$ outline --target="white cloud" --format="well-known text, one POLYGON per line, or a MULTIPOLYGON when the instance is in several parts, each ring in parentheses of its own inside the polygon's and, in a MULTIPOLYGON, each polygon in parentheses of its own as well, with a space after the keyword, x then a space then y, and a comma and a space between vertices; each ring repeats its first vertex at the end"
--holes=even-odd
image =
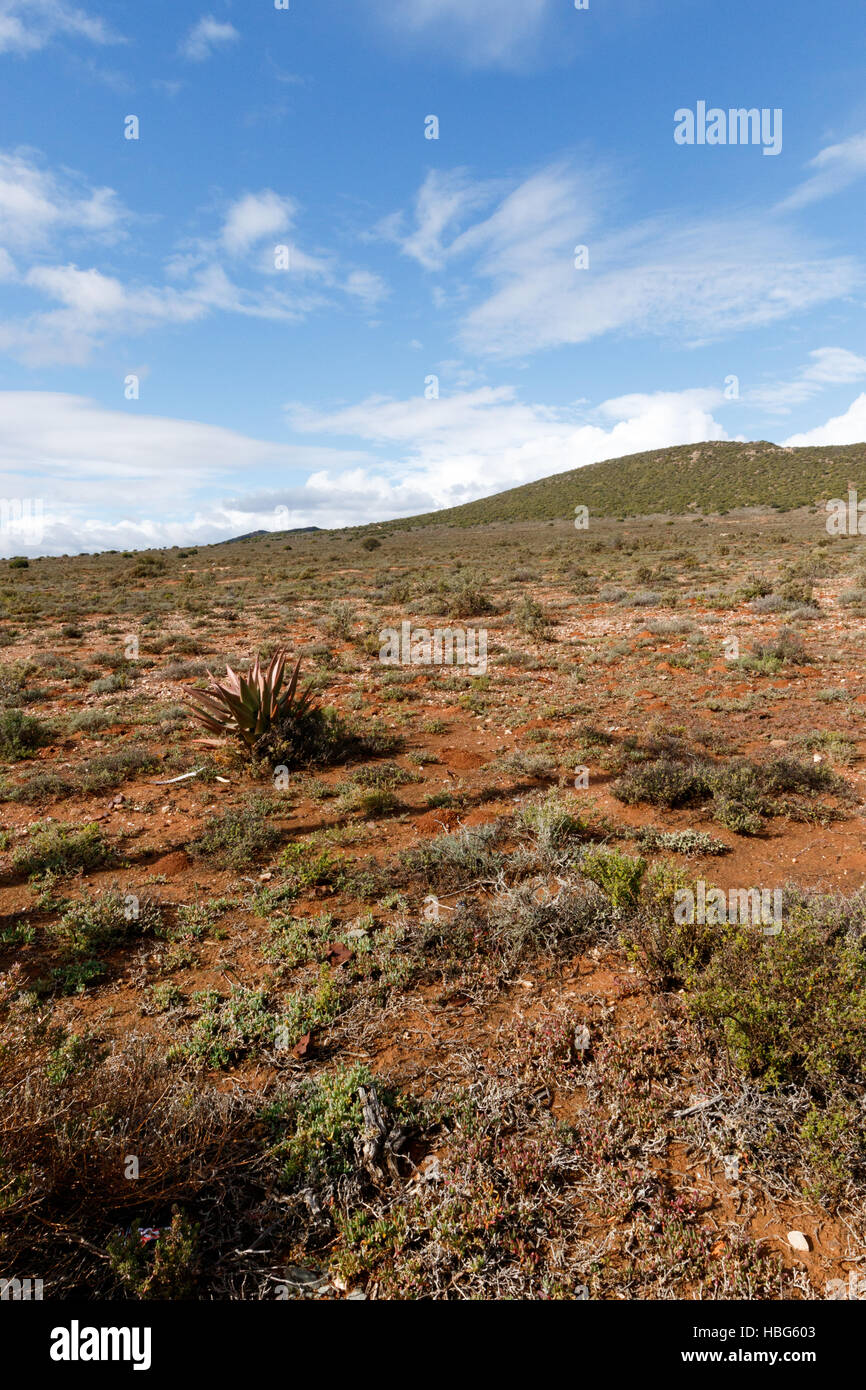
POLYGON ((216 312, 296 323, 312 312, 336 307, 339 293, 369 309, 387 293, 383 281, 372 273, 357 269, 341 280, 334 257, 310 255, 292 241, 290 273, 275 270, 274 244, 289 233, 298 208, 294 200, 269 190, 244 194, 229 205, 216 236, 189 243, 165 265, 166 285, 130 284, 70 257, 63 263, 56 263, 57 246, 65 240, 79 245, 117 241, 132 218, 111 188, 92 188, 65 170, 62 177, 40 167, 29 153, 0 154, 0 278, 55 302, 54 306, 0 319, 0 349, 33 366, 64 363, 84 365, 107 338, 123 334, 138 334, 165 323, 189 323, 216 312), (230 258, 238 263, 230 276, 222 262, 230 258), (333 292, 328 299, 322 288, 309 288, 311 280, 333 292))
POLYGON ((217 502, 201 505, 201 493, 218 485, 228 489, 237 476, 304 474, 312 469, 353 466, 369 460, 365 452, 270 442, 200 422, 145 415, 136 408, 109 410, 86 398, 56 392, 0 392, 0 502, 4 518, 15 499, 37 499, 43 512, 45 533, 38 542, 22 545, 22 536, 0 528, 0 553, 62 553, 75 550, 179 543, 193 539, 214 540, 254 528, 242 508, 217 502))
POLYGON ((845 349, 826 347, 811 351, 810 362, 798 372, 792 380, 774 382, 750 389, 744 396, 748 404, 761 406, 772 413, 787 414, 792 406, 808 401, 821 392, 826 386, 851 383, 866 377, 866 359, 845 349))
POLYGON ((821 384, 834 384, 847 383, 857 380, 866 375, 866 358, 853 353, 846 349, 826 347, 812 351, 809 355, 812 363, 803 370, 804 379, 821 384))
POLYGON ((364 270, 358 270, 350 273, 345 281, 344 288, 347 293, 360 301, 367 309, 374 309, 388 294, 387 286, 381 277, 375 273, 364 270))
POLYGON ((397 214, 383 220, 375 231, 385 239, 396 242, 406 255, 416 260, 426 269, 437 270, 443 267, 452 249, 444 244, 445 233, 454 230, 455 224, 488 203, 497 185, 490 183, 474 183, 464 168, 450 171, 430 170, 416 197, 414 208, 415 228, 411 233, 404 233, 402 214, 397 214))
POLYGON ((526 243, 503 247, 483 265, 497 282, 492 296, 467 314, 460 335, 467 348, 491 354, 512 355, 591 340, 610 333, 668 336, 687 342, 707 341, 750 328, 761 327, 849 293, 863 277, 851 257, 821 258, 759 222, 714 219, 701 224, 649 223, 628 234, 598 235, 588 239, 590 269, 574 269, 571 245, 564 235, 555 247, 526 243))
POLYGON ((866 393, 862 393, 853 402, 846 412, 830 419, 825 424, 808 431, 793 435, 784 441, 784 445, 794 447, 866 443, 866 393))
MULTIPOLYGON (((466 277, 493 283, 491 293, 464 313, 458 336, 465 350, 508 358, 613 334, 668 336, 692 344, 763 326, 848 294, 863 282, 863 273, 853 257, 830 257, 767 216, 716 216, 702 220, 659 218, 614 231, 604 230, 608 180, 604 174, 586 175, 561 162, 537 172, 510 190, 487 217, 466 226, 470 214, 491 192, 490 185, 472 185, 464 171, 428 175, 415 203, 415 229, 407 234, 397 216, 377 228, 427 269, 466 270, 466 277), (576 249, 587 247, 589 268, 576 267, 576 249)), ((433 292, 440 307, 449 302, 449 293, 439 284, 433 292)))
POLYGON ((63 0, 0 0, 0 52, 25 53, 41 50, 57 37, 76 36, 102 45, 124 41, 120 37, 112 33, 101 18, 92 16, 80 8, 66 4, 63 0))
POLYGON ((470 67, 522 67, 534 51, 553 8, 550 0, 376 0, 378 11, 383 20, 397 33, 424 43, 425 47, 445 49, 470 67))
POLYGON ((211 57, 219 47, 237 41, 240 37, 238 30, 230 23, 217 20, 213 16, 207 15, 202 17, 192 29, 181 45, 180 50, 183 56, 193 61, 203 61, 211 57))
POLYGON ((712 415, 720 393, 701 391, 630 396, 607 401, 589 418, 570 411, 520 403, 511 387, 478 389, 447 400, 373 400, 327 414, 294 408, 289 412, 300 434, 357 436, 355 448, 258 440, 215 426, 142 414, 136 408, 110 411, 83 397, 48 392, 0 392, 0 503, 23 498, 42 500, 45 534, 33 544, 0 526, 0 553, 50 553, 217 540, 249 530, 311 525, 342 526, 458 504, 520 483, 606 458, 668 445, 728 437, 712 415), (259 487, 245 496, 203 501, 241 475, 259 480, 259 487), (370 450, 370 444, 387 445, 394 457, 382 458, 370 450), (289 507, 291 518, 276 514, 276 507, 289 507), (285 484, 293 472, 299 481, 285 484))
POLYGON ((835 145, 826 147, 806 166, 817 171, 799 186, 791 195, 779 204, 780 210, 795 210, 839 192, 866 174, 866 133, 859 133, 835 145))
POLYGON ((91 236, 109 236, 117 232, 129 216, 113 190, 105 187, 87 188, 67 174, 61 178, 40 167, 22 153, 0 154, 0 245, 13 249, 39 251, 57 232, 71 232, 91 236))
POLYGON ((280 196, 271 190, 265 190, 256 194, 246 194, 231 205, 227 213, 221 235, 222 244, 231 254, 239 254, 246 251, 257 242, 267 237, 273 238, 282 234, 291 226, 297 210, 295 202, 290 198, 280 196))
POLYGON ((93 268, 82 270, 73 264, 32 267, 23 278, 23 283, 57 302, 61 307, 0 323, 0 348, 33 366, 60 363, 84 364, 105 336, 115 333, 139 333, 161 322, 185 323, 200 317, 206 312, 206 305, 192 293, 182 294, 171 288, 129 287, 93 268))
MULTIPOLYGON (((723 403, 721 392, 693 391, 632 396, 609 400, 590 414, 518 402, 513 387, 484 387, 437 400, 375 398, 331 412, 318 412, 298 405, 287 408, 294 429, 306 433, 355 437, 369 444, 400 450, 379 474, 365 475, 373 504, 359 519, 406 513, 401 490, 411 491, 413 511, 450 506, 532 480, 608 458, 675 444, 728 437, 712 415, 712 408, 723 403)), ((357 493, 360 477, 355 470, 349 475, 318 475, 315 485, 332 489, 337 506, 344 486, 357 493)))
POLYGON ((96 318, 116 314, 124 308, 126 303, 126 294, 120 282, 93 269, 81 271, 74 265, 36 267, 30 270, 25 278, 27 283, 40 289, 69 307, 77 310, 86 318, 96 318))

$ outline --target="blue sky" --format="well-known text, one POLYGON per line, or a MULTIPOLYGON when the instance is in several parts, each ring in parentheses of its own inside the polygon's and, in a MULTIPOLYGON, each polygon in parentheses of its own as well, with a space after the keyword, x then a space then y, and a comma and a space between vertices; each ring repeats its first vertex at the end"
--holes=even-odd
POLYGON ((268 0, 115 0, 78 6, 58 0, 0 0, 0 456, 0 553, 46 553, 206 542, 260 527, 349 525, 446 506, 606 457, 709 438, 763 438, 792 443, 851 443, 866 439, 864 188, 866 184, 866 29, 862 0, 706 3, 698 0, 534 0, 291 0, 287 11, 268 0), (675 112, 707 108, 781 111, 781 149, 771 155, 759 144, 677 144, 675 112), (38 534, 27 521, 25 498, 40 501, 38 534), (138 140, 124 138, 127 117, 138 117, 138 140), (424 138, 430 115, 438 118, 438 139, 424 138))

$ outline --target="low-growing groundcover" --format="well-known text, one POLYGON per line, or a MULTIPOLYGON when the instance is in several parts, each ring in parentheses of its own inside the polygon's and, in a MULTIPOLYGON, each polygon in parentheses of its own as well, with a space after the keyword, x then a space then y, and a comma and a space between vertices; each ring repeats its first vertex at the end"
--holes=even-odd
POLYGON ((669 809, 699 806, 709 802, 713 820, 738 834, 758 834, 764 829, 768 818, 788 811, 791 807, 778 799, 785 793, 810 798, 821 792, 836 796, 849 794, 843 780, 826 764, 806 763, 784 756, 759 765, 741 757, 716 762, 694 754, 688 749, 674 745, 670 750, 628 766, 612 787, 613 794, 626 805, 649 804, 669 809))
MULTIPOLYGON (((798 513, 605 519, 574 529, 573 500, 559 520, 483 526, 473 533, 441 523, 368 528, 231 542, 219 547, 49 559, 8 574, 0 623, 0 1105, 0 1239, 4 1275, 41 1273, 48 1297, 193 1298, 647 1298, 817 1298, 865 1238, 859 791, 866 734, 862 638, 866 568, 862 537, 828 537, 820 507, 798 513), (255 741, 196 727, 183 703, 208 672, 269 662, 280 648, 302 656, 312 715, 255 741), (486 674, 456 665, 381 667, 381 631, 411 626, 487 629, 486 674), (734 892, 783 886, 783 922, 775 936, 735 915, 720 925, 676 920, 676 893, 718 880, 734 892), (786 1230, 807 1231, 815 1247, 792 1270, 786 1230)), ((702 446, 698 464, 725 507, 737 482, 729 446, 702 446)), ((818 458, 758 449, 758 464, 813 490, 818 458)), ((685 510, 689 472, 658 450, 634 495, 676 472, 685 510)))
MULTIPOLYGON (((55 1212, 54 1278, 70 1293, 83 1275, 78 1233, 107 1254, 85 1276, 112 1297, 238 1296, 241 1280, 265 1289, 285 1262, 318 1270, 318 1278, 380 1297, 553 1297, 659 1296, 673 1278, 681 1296, 771 1298, 785 1295, 785 1275, 770 1253, 735 1233, 721 1258, 697 1204, 674 1197, 651 1161, 660 1143, 702 1139, 697 1120, 679 1117, 681 1095, 713 1087, 730 1111, 726 1136, 757 1175, 789 1189, 795 1180, 828 1206, 854 1213, 866 1198, 866 1163, 861 1124, 866 1003, 863 895, 847 899, 786 889, 783 930, 773 938, 748 925, 674 924, 668 910, 683 870, 599 849, 583 855, 558 896, 540 900, 518 888, 456 928, 449 947, 452 974, 490 959, 487 988, 496 998, 500 978, 545 953, 565 960, 577 945, 627 951, 665 1005, 652 1023, 613 1029, 602 1008, 589 1018, 561 1008, 511 1022, 488 1058, 469 1050, 463 1080, 440 1081, 416 1099, 361 1063, 336 1063, 300 1076, 277 1039, 288 1021, 291 1047, 310 1020, 292 1020, 292 1002, 236 985, 226 997, 211 991, 192 1001, 198 1016, 184 1046, 164 1055, 140 1038, 108 1049, 49 1027, 41 1003, 6 977, 2 1017, 6 1096, 29 1074, 27 1099, 16 1128, 7 1109, 0 1137, 6 1183, 0 1230, 8 1251, 42 1249, 47 1238, 40 1213, 55 1212), (286 1062, 266 1101, 214 1088, 208 1075, 262 1053, 286 1062), (614 1217, 631 1236, 620 1256, 587 1238, 594 1222, 614 1217), (213 1253, 248 1247, 264 1223, 271 1231, 270 1252, 239 1266, 213 1253), (142 1146, 144 1185, 131 1192, 115 1154, 142 1146), (537 1100, 545 1092, 585 1099, 566 1121, 537 1100), (128 1236, 143 1219, 166 1231, 149 1255, 128 1236)), ((111 893, 61 917, 55 935, 76 950, 124 937, 117 898, 111 893)), ((441 971, 433 922, 408 930, 408 950, 417 934, 416 972, 441 971)), ((364 974, 342 978, 336 966, 341 1011, 363 1008, 364 974)), ((161 918, 149 908, 144 927, 159 928, 161 918)), ((326 1030, 337 1014, 328 1010, 315 1025, 326 1030)))

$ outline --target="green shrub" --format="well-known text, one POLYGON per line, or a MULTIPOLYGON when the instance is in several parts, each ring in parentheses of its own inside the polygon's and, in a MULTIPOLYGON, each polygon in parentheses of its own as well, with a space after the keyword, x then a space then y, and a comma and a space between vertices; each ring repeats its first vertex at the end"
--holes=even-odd
POLYGON ((353 1171, 357 1163, 356 1142, 365 1126, 358 1090, 373 1084, 373 1078, 365 1065, 355 1064, 350 1066, 341 1065, 331 1072, 303 1081, 296 1099, 268 1109, 264 1116, 279 1137, 276 1152, 283 1162, 282 1181, 294 1187, 302 1182, 321 1184, 353 1171))
POLYGON ((338 887, 342 876, 340 863, 326 847, 315 853, 310 845, 301 843, 287 845, 280 857, 280 864, 286 875, 286 886, 294 896, 300 896, 305 890, 319 886, 338 887))
POLYGON ((540 603, 529 595, 522 595, 513 608, 511 615, 511 621, 520 631, 537 638, 546 638, 549 634, 550 618, 540 603))
POLYGON ((759 643, 751 651, 740 658, 737 665, 744 670, 761 675, 774 675, 786 665, 799 665, 807 663, 810 659, 798 634, 790 629, 783 629, 774 641, 767 643, 759 643))
POLYGON ((228 997, 221 997, 215 989, 193 996, 193 1003, 201 1004, 202 1010, 182 1051, 187 1057, 200 1062, 209 1069, 222 1069, 237 1061, 255 1047, 269 1047, 273 1046, 275 1019, 267 1006, 265 992, 253 990, 244 986, 235 986, 228 997))
POLYGON ((51 741, 51 733, 47 726, 39 720, 14 708, 0 712, 0 757, 8 761, 14 761, 32 756, 35 750, 51 741))
POLYGON ((129 1290, 134 1298, 145 1300, 177 1300, 189 1297, 194 1290, 197 1270, 197 1247, 199 1228, 177 1207, 173 1207, 170 1228, 161 1230, 152 1246, 141 1243, 140 1221, 135 1221, 128 1233, 118 1232, 109 1237, 106 1245, 110 1268, 129 1290))
POLYGON ((438 595, 443 611, 453 618, 466 618, 486 615, 497 611, 495 604, 487 592, 487 580, 476 572, 459 570, 455 576, 438 584, 438 595))
POLYGON ((669 809, 705 799, 709 793, 709 784, 705 769, 699 765, 690 766, 666 755, 630 769, 611 786, 612 794, 627 805, 642 802, 663 806, 669 809))
POLYGON ((240 869, 257 860, 280 843, 282 835, 270 818, 272 806, 260 798, 253 798, 245 807, 230 810, 209 819, 200 837, 189 845, 189 851, 195 855, 211 857, 227 867, 240 869))
POLYGON ((809 1180, 806 1189, 812 1199, 834 1207, 843 1197, 853 1177, 862 1178, 866 1164, 866 1138, 863 1131, 861 1107, 849 1100, 840 1099, 825 1107, 813 1104, 799 1128, 799 1138, 808 1169, 809 1180))
POLYGON ((683 870, 670 861, 663 860, 652 865, 646 877, 638 904, 624 926, 622 934, 623 945, 630 960, 637 965, 655 988, 664 989, 681 984, 692 975, 695 969, 709 960, 718 943, 720 929, 716 926, 692 922, 678 922, 674 912, 677 892, 690 887, 689 881, 683 870))
POLYGON ((79 870, 88 871, 106 863, 111 856, 111 849, 104 841, 99 827, 95 822, 79 826, 49 822, 40 822, 31 827, 27 842, 13 853, 13 865, 21 874, 31 875, 51 872, 61 875, 70 874, 79 870))
POLYGON ((141 899, 132 894, 124 894, 113 888, 72 905, 49 930, 50 935, 72 952, 81 955, 89 952, 98 946, 112 946, 157 930, 162 924, 162 911, 159 903, 150 899, 141 899))
POLYGON ((866 1062, 866 961, 861 946, 829 932, 821 922, 802 917, 800 921, 786 923, 778 935, 769 937, 752 927, 728 927, 706 970, 694 978, 691 1005, 697 1015, 717 1026, 734 1060, 744 1071, 769 1085, 806 1084, 827 1091, 841 1078, 861 1076, 866 1062))
POLYGON ((644 858, 627 856, 614 849, 598 849, 584 853, 579 862, 581 873, 599 886, 609 899, 614 909, 629 909, 637 903, 641 882, 647 866, 644 858))

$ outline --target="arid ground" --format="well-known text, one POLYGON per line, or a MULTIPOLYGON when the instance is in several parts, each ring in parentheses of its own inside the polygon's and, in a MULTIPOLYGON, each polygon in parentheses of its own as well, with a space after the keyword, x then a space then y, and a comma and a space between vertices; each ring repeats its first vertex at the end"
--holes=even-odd
POLYGON ((273 535, 197 549, 11 562, 0 582, 0 753, 3 763, 0 875, 0 1262, 5 1276, 41 1276, 47 1297, 208 1298, 826 1299, 831 1281, 865 1274, 866 915, 863 780, 866 745, 866 541, 828 535, 819 508, 786 512, 549 522, 273 535), (207 732, 182 702, 189 690, 285 647, 323 710, 320 735, 290 757, 207 732), (483 628, 489 645, 485 674, 456 665, 384 666, 380 633, 407 621, 415 628, 483 628), (726 890, 783 890, 780 930, 751 921, 680 922, 674 905, 699 880, 726 890))

